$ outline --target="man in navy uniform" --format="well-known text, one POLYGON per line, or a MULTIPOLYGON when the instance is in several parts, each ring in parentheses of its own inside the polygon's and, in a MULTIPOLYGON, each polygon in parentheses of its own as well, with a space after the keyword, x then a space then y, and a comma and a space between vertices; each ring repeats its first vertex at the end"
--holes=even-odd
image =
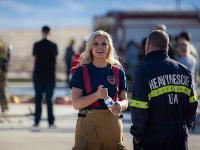
POLYGON ((135 75, 133 87, 132 98, 130 105, 133 124, 131 128, 131 134, 133 135, 133 139, 134 147, 144 150, 188 150, 187 136, 188 138, 188 129, 192 127, 195 119, 197 106, 197 96, 194 90, 193 85, 191 73, 188 68, 173 60, 169 58, 168 53, 169 38, 167 34, 160 30, 156 30, 151 32, 147 39, 145 49, 145 63, 136 70, 135 75))

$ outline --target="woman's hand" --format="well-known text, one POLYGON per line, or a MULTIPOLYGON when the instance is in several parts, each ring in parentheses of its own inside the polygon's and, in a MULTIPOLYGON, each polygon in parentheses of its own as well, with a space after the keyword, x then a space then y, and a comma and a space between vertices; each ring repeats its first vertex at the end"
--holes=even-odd
POLYGON ((115 116, 119 116, 121 112, 122 107, 120 103, 116 102, 111 106, 110 110, 115 116))
POLYGON ((98 90, 97 88, 96 94, 98 95, 99 99, 104 99, 108 97, 108 89, 107 88, 103 88, 103 85, 99 85, 98 90))

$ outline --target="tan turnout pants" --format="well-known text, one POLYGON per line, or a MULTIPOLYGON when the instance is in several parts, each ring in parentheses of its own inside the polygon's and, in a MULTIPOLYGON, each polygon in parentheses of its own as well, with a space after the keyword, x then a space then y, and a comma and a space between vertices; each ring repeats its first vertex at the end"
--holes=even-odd
POLYGON ((123 129, 122 122, 120 118, 115 116, 112 114, 107 110, 92 110, 86 113, 86 117, 79 117, 77 121, 76 127, 75 140, 75 144, 72 150, 127 150, 127 149, 123 144, 123 129))

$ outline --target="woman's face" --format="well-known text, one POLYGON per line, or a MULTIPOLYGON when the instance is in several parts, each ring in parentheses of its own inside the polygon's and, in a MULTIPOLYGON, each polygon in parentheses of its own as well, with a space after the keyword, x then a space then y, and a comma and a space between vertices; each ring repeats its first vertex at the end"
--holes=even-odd
POLYGON ((94 59, 97 58, 105 58, 106 60, 109 50, 109 45, 108 40, 105 36, 99 35, 97 36, 96 36, 92 44, 92 54, 94 59))

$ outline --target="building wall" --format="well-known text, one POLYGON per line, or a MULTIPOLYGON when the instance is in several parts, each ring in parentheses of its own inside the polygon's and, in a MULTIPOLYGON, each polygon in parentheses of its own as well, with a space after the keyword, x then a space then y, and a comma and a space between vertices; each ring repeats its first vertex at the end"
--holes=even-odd
MULTIPOLYGON (((9 29, 11 30, 5 29, 0 29, 0 38, 4 39, 7 43, 13 46, 13 50, 11 51, 11 55, 10 72, 32 72, 33 66, 33 62, 32 51, 33 43, 41 39, 41 36, 40 29, 9 29)), ((76 28, 71 27, 71 28, 52 29, 50 38, 58 45, 59 52, 58 61, 57 59, 58 64, 57 69, 58 67, 58 72, 64 72, 65 68, 64 67, 63 59, 65 51, 65 48, 68 44, 70 38, 74 38, 76 41, 75 45, 75 49, 77 50, 80 44, 85 37, 86 35, 87 37, 90 32, 90 28, 88 27, 84 27, 76 28)))
POLYGON ((141 40, 145 37, 154 29, 155 25, 160 24, 165 24, 167 27, 167 33, 173 36, 179 35, 178 34, 182 31, 188 31, 192 36, 192 40, 195 46, 199 51, 200 53, 200 22, 199 24, 198 20, 186 19, 127 19, 122 22, 122 29, 119 29, 124 31, 123 39, 121 40, 125 41, 122 43, 126 43, 130 40, 133 40, 137 42, 141 42, 141 40))

